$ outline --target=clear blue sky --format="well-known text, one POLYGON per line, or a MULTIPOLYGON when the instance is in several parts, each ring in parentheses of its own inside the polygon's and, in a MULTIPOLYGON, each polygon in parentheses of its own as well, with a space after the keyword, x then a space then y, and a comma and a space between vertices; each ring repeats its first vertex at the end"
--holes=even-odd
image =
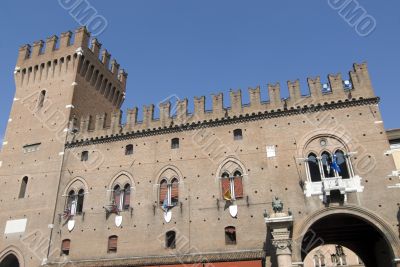
MULTIPOLYGON (((187 96, 191 102, 193 96, 206 95, 221 91, 228 94, 230 88, 241 88, 247 100, 247 86, 262 85, 263 99, 267 99, 266 84, 280 81, 286 94, 286 80, 301 79, 302 91, 306 91, 306 77, 320 75, 325 82, 327 73, 341 72, 346 78, 353 62, 368 61, 376 94, 382 98, 381 106, 386 128, 400 127, 398 116, 399 112, 400 44, 400 2, 396 0, 377 1, 373 0, 358 0, 367 12, 377 20, 376 30, 366 37, 361 37, 328 4, 328 0, 309 0, 305 1, 283 0, 278 1, 256 0, 248 1, 226 0, 179 1, 175 0, 107 1, 91 0, 89 1, 108 22, 108 26, 99 38, 102 43, 129 73, 127 95, 124 108, 159 102, 173 93, 182 98, 187 96)), ((13 71, 15 66, 18 48, 21 44, 28 43, 78 27, 78 23, 59 4, 58 0, 24 1, 10 1, 1 2, 0 77, 0 137, 4 133, 14 93, 13 71)), ((210 106, 210 96, 206 105, 210 106)))

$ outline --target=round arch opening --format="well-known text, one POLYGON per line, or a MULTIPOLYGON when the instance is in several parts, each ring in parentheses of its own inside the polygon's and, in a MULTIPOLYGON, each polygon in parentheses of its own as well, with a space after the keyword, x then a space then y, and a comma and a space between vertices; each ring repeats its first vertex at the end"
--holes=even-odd
POLYGON ((20 267, 20 265, 17 257, 13 254, 8 254, 0 263, 0 267, 20 267))
POLYGON ((312 224, 302 239, 301 246, 301 255, 303 262, 306 256, 316 248, 325 245, 337 245, 345 247, 354 252, 362 261, 366 267, 381 267, 392 266, 393 252, 383 233, 376 227, 372 224, 364 219, 354 215, 339 213, 325 216, 312 224))

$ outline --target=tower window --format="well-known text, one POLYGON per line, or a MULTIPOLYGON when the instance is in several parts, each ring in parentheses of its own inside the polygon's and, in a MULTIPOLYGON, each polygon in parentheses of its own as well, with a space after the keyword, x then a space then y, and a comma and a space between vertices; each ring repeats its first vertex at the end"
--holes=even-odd
POLYGON ((81 214, 83 210, 84 196, 85 193, 83 189, 81 189, 78 191, 77 202, 76 213, 79 214, 81 214))
POLYGON ((62 241, 61 250, 61 255, 69 255, 70 249, 70 243, 71 243, 70 239, 65 239, 62 241))
POLYGON ((125 155, 132 155, 133 153, 133 146, 134 145, 130 144, 126 146, 125 149, 125 155))
POLYGON ((28 177, 26 176, 24 177, 23 178, 21 184, 19 195, 20 200, 21 198, 25 198, 25 195, 28 182, 28 177))
POLYGON ((114 235, 108 238, 108 246, 107 253, 116 253, 117 251, 118 236, 114 235))
POLYGON ((39 95, 38 104, 38 108, 42 108, 43 107, 46 94, 46 91, 44 90, 42 90, 39 95))
POLYGON ((174 249, 176 246, 176 232, 174 231, 168 231, 166 234, 166 248, 174 249))
POLYGON ((236 231, 235 227, 231 226, 227 226, 229 227, 225 227, 225 244, 228 245, 236 245, 236 231))
POLYGON ((241 140, 243 139, 242 130, 243 129, 235 129, 233 132, 234 140, 241 140))
POLYGON ((179 138, 175 138, 171 139, 171 149, 178 149, 179 147, 179 138))
POLYGON ((89 154, 88 151, 83 151, 81 154, 81 161, 88 161, 89 154))
POLYGON ((123 198, 124 199, 123 202, 123 207, 121 207, 125 210, 129 209, 130 205, 130 197, 131 189, 130 184, 126 184, 124 187, 123 198))

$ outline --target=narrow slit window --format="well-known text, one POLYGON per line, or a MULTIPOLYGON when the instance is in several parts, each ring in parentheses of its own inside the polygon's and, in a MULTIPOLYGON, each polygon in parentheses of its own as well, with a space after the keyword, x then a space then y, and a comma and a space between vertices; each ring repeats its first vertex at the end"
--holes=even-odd
POLYGON ((242 129, 236 129, 233 131, 234 139, 235 140, 242 140, 242 138, 243 140, 242 129))
POLYGON ((23 177, 23 178, 21 182, 21 185, 19 195, 20 200, 21 198, 25 198, 26 190, 28 182, 28 177, 27 176, 23 177))
POLYGON ((44 90, 42 90, 39 95, 38 103, 38 107, 39 109, 43 107, 46 95, 46 91, 44 90))
POLYGON ((61 255, 64 255, 68 256, 70 252, 70 246, 71 242, 70 239, 65 239, 62 241, 61 250, 61 255))
POLYGON ((176 246, 176 232, 174 231, 168 231, 166 234, 166 248, 174 249, 176 246))
POLYGON ((225 241, 226 245, 236 245, 236 228, 232 226, 227 226, 229 227, 225 227, 225 241))
POLYGON ((171 139, 171 149, 178 149, 179 147, 179 138, 175 138, 171 139))

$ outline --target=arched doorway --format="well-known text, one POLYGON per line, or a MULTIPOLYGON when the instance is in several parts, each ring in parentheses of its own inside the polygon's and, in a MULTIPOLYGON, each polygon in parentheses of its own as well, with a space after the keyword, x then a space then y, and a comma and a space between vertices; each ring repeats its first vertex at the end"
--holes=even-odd
POLYGON ((17 257, 13 254, 8 254, 0 263, 0 267, 20 267, 20 265, 17 257))
POLYGON ((322 245, 333 244, 347 247, 356 253, 362 260, 366 267, 383 267, 392 266, 392 262, 394 255, 391 245, 387 240, 385 236, 377 226, 368 221, 364 218, 352 214, 344 213, 332 213, 318 219, 311 225, 303 236, 301 242, 301 257, 303 261, 308 253, 317 247, 322 245))

